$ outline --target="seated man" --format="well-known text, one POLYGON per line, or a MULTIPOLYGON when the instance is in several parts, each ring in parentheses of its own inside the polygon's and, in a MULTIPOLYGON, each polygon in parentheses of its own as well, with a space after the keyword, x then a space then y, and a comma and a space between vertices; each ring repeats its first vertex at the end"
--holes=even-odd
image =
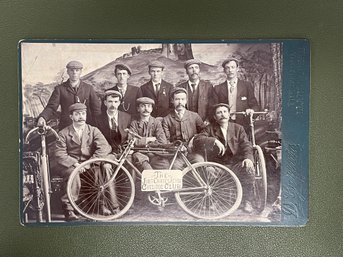
MULTIPOLYGON (((151 146, 156 146, 168 143, 162 127, 161 123, 155 118, 151 116, 152 110, 155 103, 153 99, 146 97, 142 97, 137 99, 137 108, 139 115, 139 119, 131 121, 130 130, 141 136, 143 138, 136 141, 136 146, 144 146, 142 147, 151 146)), ((133 155, 133 160, 138 168, 141 170, 162 169, 168 166, 168 160, 158 155, 152 153, 144 154, 136 151, 133 155)))
POLYGON ((244 208, 245 211, 251 213, 253 210, 251 203, 252 197, 251 193, 253 188, 254 179, 253 150, 252 146, 242 126, 231 122, 229 122, 230 114, 229 104, 222 103, 214 105, 214 117, 215 123, 208 125, 204 131, 195 137, 194 142, 194 146, 198 148, 206 147, 208 155, 208 160, 220 163, 231 169, 237 176, 242 183, 244 208))
POLYGON ((118 110, 122 100, 122 94, 118 91, 110 90, 105 91, 105 96, 103 102, 106 108, 101 115, 97 117, 96 124, 107 140, 112 147, 112 152, 117 155, 121 150, 122 145, 127 139, 128 135, 125 129, 128 128, 131 121, 131 115, 125 112, 118 110))
MULTIPOLYGON (((205 125, 201 118, 197 113, 190 111, 186 109, 187 99, 187 89, 177 87, 172 90, 171 95, 171 99, 174 106, 174 110, 164 118, 162 124, 166 137, 169 142, 173 143, 178 140, 183 141, 186 145, 191 144, 193 136, 198 133, 199 133, 204 129, 205 125)), ((193 153, 189 153, 187 157, 190 162, 193 163, 204 161, 203 157, 199 154, 194 152, 193 153)), ((182 158, 177 157, 172 168, 181 170, 184 168, 185 164, 182 158)))
MULTIPOLYGON (((70 119, 72 120, 72 124, 68 126, 59 132, 60 139, 56 142, 56 150, 55 155, 57 163, 62 166, 62 174, 64 181, 65 189, 69 178, 72 171, 83 162, 91 158, 97 158, 106 157, 111 152, 111 148, 103 135, 99 130, 99 129, 90 125, 86 124, 87 110, 87 106, 81 103, 75 103, 69 107, 70 119)), ((61 196, 62 206, 64 210, 66 220, 69 221, 78 219, 74 212, 72 205, 70 203, 66 192, 61 196)), ((73 183, 73 195, 78 196, 81 187, 80 183, 73 183)), ((116 208, 119 206, 117 201, 115 195, 112 195, 112 201, 116 208)))

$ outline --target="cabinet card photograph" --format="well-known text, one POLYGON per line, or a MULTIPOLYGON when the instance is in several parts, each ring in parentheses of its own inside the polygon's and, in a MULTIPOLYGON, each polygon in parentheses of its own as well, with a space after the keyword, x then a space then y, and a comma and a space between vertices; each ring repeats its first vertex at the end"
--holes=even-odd
POLYGON ((22 40, 19 44, 20 181, 20 222, 25 225, 43 225, 54 224, 69 225, 157 224, 293 226, 306 224, 308 217, 308 145, 309 43, 305 40, 167 41, 121 40, 103 41, 89 40, 22 40))

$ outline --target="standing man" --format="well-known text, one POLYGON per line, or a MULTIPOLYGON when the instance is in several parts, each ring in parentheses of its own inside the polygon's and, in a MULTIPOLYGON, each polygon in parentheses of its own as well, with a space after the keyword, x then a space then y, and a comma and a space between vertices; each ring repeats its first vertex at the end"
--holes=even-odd
POLYGON ((163 77, 165 66, 162 62, 156 60, 149 63, 149 73, 151 77, 151 80, 145 84, 141 86, 141 91, 143 96, 148 97, 154 100, 155 104, 154 108, 151 115, 154 117, 164 117, 168 115, 170 111, 171 106, 170 97, 170 93, 173 87, 173 85, 167 82, 162 79, 163 77))
POLYGON ((185 62, 184 67, 189 78, 189 80, 179 85, 178 87, 181 87, 187 90, 188 97, 187 108, 189 110, 198 113, 201 118, 205 121, 208 122, 209 109, 211 105, 210 101, 212 100, 213 89, 213 85, 209 82, 200 79, 200 67, 201 61, 194 59, 190 59, 185 62))
MULTIPOLYGON (((238 60, 234 58, 231 58, 226 60, 221 64, 227 77, 226 81, 214 87, 213 100, 214 104, 223 103, 229 104, 231 113, 245 111, 248 113, 252 113, 255 111, 259 110, 259 106, 254 94, 254 89, 250 82, 243 81, 238 79, 239 64, 238 60)), ((249 127, 249 119, 240 115, 231 115, 231 121, 237 123, 241 125, 248 131, 249 127)))
MULTIPOLYGON (((174 110, 170 112, 167 116, 163 118, 163 122, 162 124, 166 137, 169 142, 174 142, 178 140, 190 145, 189 146, 191 149, 192 139, 195 134, 200 133, 204 129, 205 125, 201 118, 197 113, 190 111, 186 109, 187 99, 187 89, 177 87, 172 90, 171 94, 172 100, 174 106, 174 110)), ((198 162, 204 161, 203 157, 197 153, 193 152, 188 154, 189 161, 193 163, 198 162)), ((180 157, 176 158, 173 168, 182 170, 184 166, 184 161, 180 157)))
POLYGON ((112 148, 112 153, 119 153, 121 150, 121 146, 127 139, 128 135, 125 129, 129 127, 131 120, 131 116, 127 113, 119 110, 120 105, 121 107, 122 96, 120 92, 113 90, 105 90, 105 96, 103 102, 106 109, 97 119, 97 126, 103 134, 112 148))
POLYGON ((253 184, 255 179, 254 175, 253 156, 253 149, 250 141, 249 141, 244 129, 241 125, 230 122, 229 123, 230 111, 229 105, 222 103, 214 105, 214 118, 215 122, 206 127, 206 129, 200 134, 195 137, 194 142, 194 146, 198 148, 203 148, 205 145, 208 155, 208 160, 220 163, 227 166, 229 168, 238 176, 243 188, 243 195, 244 211, 251 213, 254 210, 251 203, 252 199, 253 184))
POLYGON ((84 103, 87 107, 87 123, 94 125, 94 117, 100 115, 101 111, 101 106, 100 101, 94 90, 92 86, 81 81, 80 78, 82 72, 83 64, 77 61, 70 61, 66 66, 69 79, 65 82, 60 85, 56 86, 49 100, 47 105, 41 114, 39 115, 37 125, 40 126, 45 126, 47 121, 51 119, 57 110, 60 105, 61 107, 61 111, 59 127, 60 130, 71 124, 73 122, 70 118, 68 109, 72 104, 77 103, 84 103))
POLYGON ((108 90, 113 90, 117 91, 121 93, 122 97, 121 103, 118 109, 121 111, 129 113, 131 115, 137 114, 136 103, 136 99, 140 97, 141 97, 141 92, 139 87, 132 86, 127 84, 128 80, 132 73, 131 69, 127 65, 121 64, 117 64, 115 67, 114 73, 116 78, 117 78, 117 84, 113 87, 108 90))
MULTIPOLYGON (((68 126, 59 132, 59 139, 56 144, 56 150, 55 154, 57 162, 61 167, 65 190, 70 175, 73 170, 83 162, 91 158, 97 158, 106 157, 111 152, 111 148, 103 135, 98 128, 86 124, 87 106, 81 103, 76 103, 69 106, 70 119, 72 120, 72 124, 68 126)), ((78 219, 71 204, 70 203, 66 192, 65 191, 61 198, 61 199, 66 221, 76 220, 78 219)), ((79 178, 77 183, 73 183, 73 196, 78 197, 81 186, 79 178)), ((112 201, 114 208, 118 208, 118 203, 114 194, 112 201)))
MULTIPOLYGON (((136 140, 136 146, 144 147, 153 146, 157 147, 158 145, 167 144, 167 140, 165 135, 160 121, 155 118, 151 116, 152 111, 155 103, 153 99, 146 97, 142 97, 137 99, 137 107, 139 115, 139 119, 131 121, 130 130, 141 136, 143 138, 136 140)), ((162 169, 166 166, 168 166, 168 160, 152 153, 144 154, 136 151, 133 155, 133 159, 135 163, 140 170, 153 169, 162 169)))

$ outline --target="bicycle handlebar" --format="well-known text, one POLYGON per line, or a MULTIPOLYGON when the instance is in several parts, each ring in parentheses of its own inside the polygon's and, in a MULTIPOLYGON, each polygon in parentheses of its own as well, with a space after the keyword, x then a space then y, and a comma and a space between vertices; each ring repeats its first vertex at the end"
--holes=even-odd
MULTIPOLYGON (((258 115, 263 114, 267 114, 268 113, 267 109, 266 111, 258 111, 260 112, 254 111, 255 112, 251 113, 252 115, 257 114, 258 115)), ((241 115, 246 115, 248 114, 244 111, 240 112, 234 112, 230 114, 241 115)))
POLYGON ((46 132, 51 131, 54 135, 57 140, 59 140, 59 136, 58 134, 52 127, 48 126, 43 126, 45 127, 38 127, 34 128, 28 132, 28 133, 25 138, 25 143, 28 143, 29 142, 29 138, 33 132, 37 131, 38 133, 38 134, 42 135, 48 133, 46 132))
POLYGON ((127 128, 124 130, 124 131, 128 133, 129 134, 130 134, 136 138, 141 139, 142 139, 142 137, 136 133, 127 128))

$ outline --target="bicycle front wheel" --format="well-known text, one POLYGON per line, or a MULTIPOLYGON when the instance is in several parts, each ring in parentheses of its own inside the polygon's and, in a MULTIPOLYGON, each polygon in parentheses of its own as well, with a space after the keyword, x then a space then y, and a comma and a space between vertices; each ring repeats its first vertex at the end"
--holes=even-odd
POLYGON ((253 189, 254 191, 254 199, 253 204, 255 208, 258 212, 262 212, 265 208, 267 201, 267 176, 265 160, 262 149, 258 144, 254 148, 254 154, 255 176, 255 181, 253 189))
POLYGON ((92 220, 105 221, 116 219, 126 213, 131 206, 133 202, 135 191, 134 183, 132 177, 125 167, 120 167, 118 170, 118 163, 108 159, 102 159, 99 158, 86 161, 76 168, 70 175, 67 186, 67 192, 69 200, 72 205, 78 213, 87 218, 92 220), (113 180, 112 178, 114 174, 115 178, 113 180))
POLYGON ((192 164, 192 167, 187 167, 183 172, 183 187, 181 191, 175 193, 176 200, 183 210, 194 217, 202 219, 219 219, 227 216, 234 212, 240 205, 242 198, 242 187, 240 182, 236 175, 231 170, 224 166, 217 163, 209 162, 202 162, 200 163, 192 164))

